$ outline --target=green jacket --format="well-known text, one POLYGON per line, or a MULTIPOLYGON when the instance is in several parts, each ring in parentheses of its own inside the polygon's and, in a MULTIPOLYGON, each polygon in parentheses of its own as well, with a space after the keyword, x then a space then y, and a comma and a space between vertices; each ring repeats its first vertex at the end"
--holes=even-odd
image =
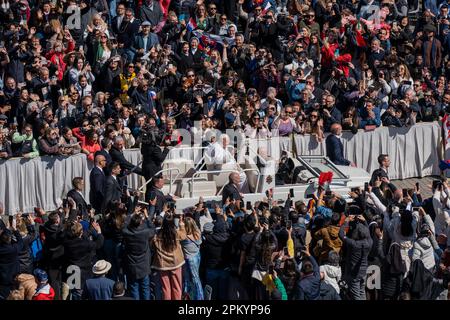
POLYGON ((15 132, 12 137, 12 142, 15 143, 21 143, 25 141, 32 140, 32 152, 29 153, 29 158, 34 158, 39 156, 39 152, 37 147, 37 143, 33 136, 28 136, 25 134, 21 134, 17 132, 15 132))

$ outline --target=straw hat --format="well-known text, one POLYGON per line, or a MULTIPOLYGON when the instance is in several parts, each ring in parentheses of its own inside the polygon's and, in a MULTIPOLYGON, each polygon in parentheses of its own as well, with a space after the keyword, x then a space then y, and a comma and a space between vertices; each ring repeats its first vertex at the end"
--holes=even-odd
POLYGON ((105 274, 110 270, 112 266, 111 263, 108 262, 104 260, 100 260, 96 262, 92 269, 92 272, 97 275, 101 275, 105 274))

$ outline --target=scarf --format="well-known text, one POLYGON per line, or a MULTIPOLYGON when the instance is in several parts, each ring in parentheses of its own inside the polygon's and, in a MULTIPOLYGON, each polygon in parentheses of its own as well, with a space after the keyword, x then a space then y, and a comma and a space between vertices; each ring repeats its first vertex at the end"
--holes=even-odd
POLYGON ((100 61, 102 58, 104 50, 101 44, 99 42, 97 45, 97 50, 96 54, 95 61, 100 61))

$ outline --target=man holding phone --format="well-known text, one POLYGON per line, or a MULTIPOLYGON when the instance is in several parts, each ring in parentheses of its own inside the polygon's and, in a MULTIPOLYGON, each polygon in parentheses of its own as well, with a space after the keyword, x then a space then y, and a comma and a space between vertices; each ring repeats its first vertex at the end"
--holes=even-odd
POLYGON ((377 181, 381 181, 382 182, 380 188, 384 184, 388 184, 392 191, 395 191, 396 187, 392 184, 390 182, 388 174, 388 170, 391 163, 389 156, 386 154, 380 154, 377 159, 380 166, 380 168, 375 170, 372 174, 371 181, 370 179, 370 184, 371 186, 375 186, 377 181))

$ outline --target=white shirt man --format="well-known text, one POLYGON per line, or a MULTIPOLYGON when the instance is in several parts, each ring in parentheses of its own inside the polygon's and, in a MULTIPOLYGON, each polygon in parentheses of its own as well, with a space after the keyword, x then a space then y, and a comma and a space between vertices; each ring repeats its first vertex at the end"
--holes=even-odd
POLYGON ((205 158, 206 163, 210 165, 215 169, 220 170, 224 165, 228 169, 234 168, 235 170, 240 172, 240 191, 243 192, 246 187, 246 174, 240 170, 242 170, 236 161, 234 157, 227 147, 229 143, 229 137, 224 134, 219 139, 222 143, 217 142, 215 137, 211 137, 211 143, 208 147, 206 151, 205 158))

